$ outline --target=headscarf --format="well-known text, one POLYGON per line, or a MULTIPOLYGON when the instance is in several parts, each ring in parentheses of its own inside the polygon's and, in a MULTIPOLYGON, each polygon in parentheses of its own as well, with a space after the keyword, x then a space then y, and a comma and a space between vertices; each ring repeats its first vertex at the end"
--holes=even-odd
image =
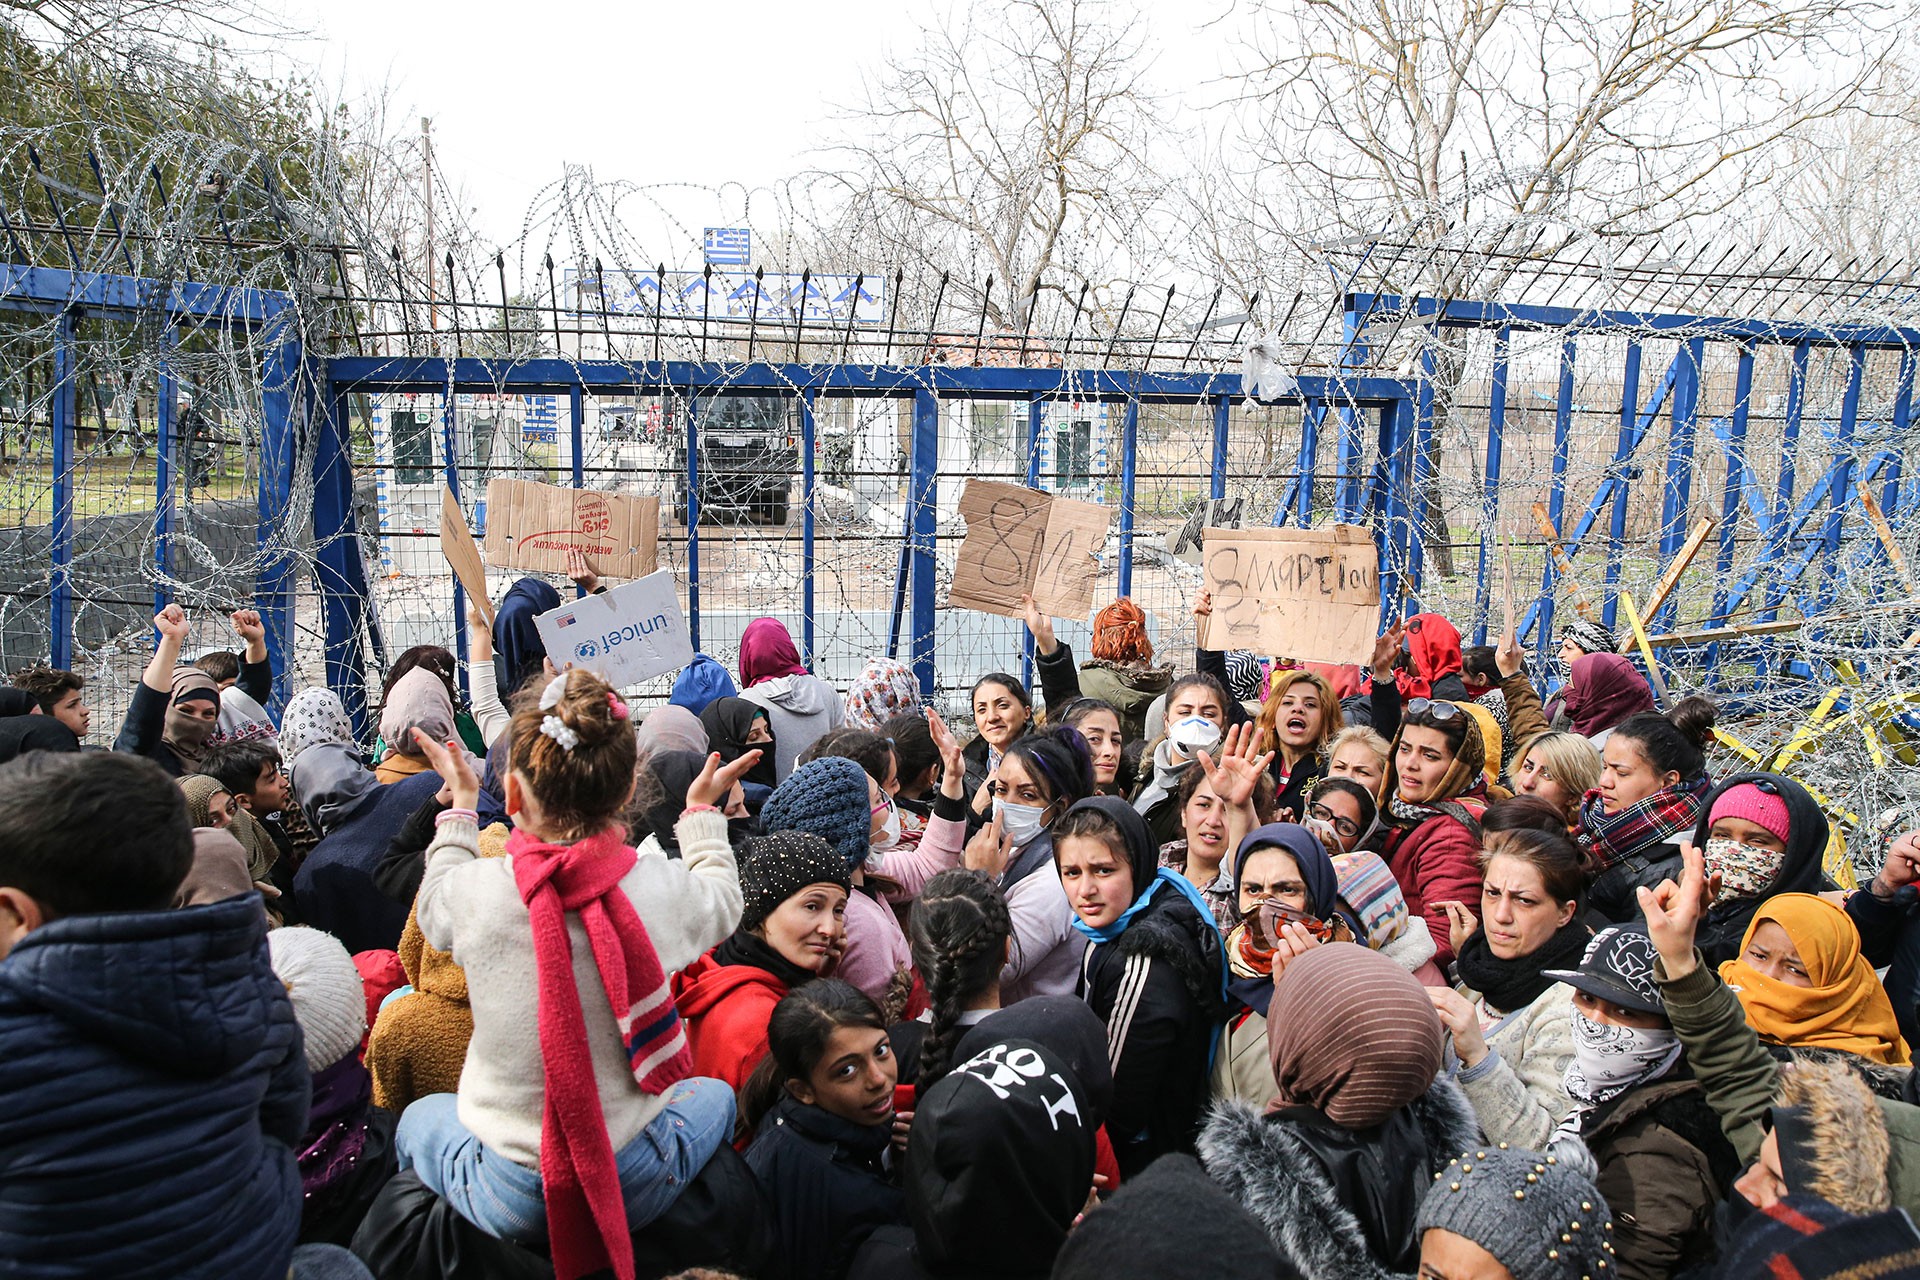
MULTIPOLYGON (((246 808, 237 806, 225 829, 239 844, 246 855, 248 875, 256 881, 265 879, 278 857, 278 848, 246 808)), ((179 785, 186 799, 190 822, 194 828, 215 829, 211 809, 212 798, 219 794, 230 794, 225 784, 207 775, 190 775, 179 779, 179 785)))
POLYGON ((196 827, 193 831, 193 860, 187 875, 175 893, 173 905, 176 909, 209 904, 254 891, 253 878, 247 873, 248 855, 230 832, 209 827, 196 827))
MULTIPOLYGON (((1334 868, 1319 839, 1305 827, 1292 823, 1274 823, 1259 827, 1243 838, 1233 856, 1232 865, 1235 886, 1241 884, 1246 862, 1252 854, 1265 849, 1278 849, 1293 857, 1307 890, 1308 913, 1322 920, 1332 919, 1338 904, 1338 880, 1334 868)), ((1228 935, 1225 944, 1230 974, 1228 984, 1229 996, 1264 1017, 1269 1010, 1273 989, 1271 952, 1261 954, 1248 944, 1249 930, 1244 919, 1228 935)))
POLYGON ((849 726, 883 734, 885 723, 901 715, 917 713, 921 706, 919 681, 910 667, 892 658, 875 657, 869 659, 847 693, 845 699, 845 722, 849 726))
POLYGON ((68 726, 51 716, 28 714, 0 717, 0 764, 33 751, 76 752, 81 750, 80 740, 68 726))
POLYGON ((445 685, 437 674, 424 667, 417 667, 400 676, 389 692, 380 717, 380 733, 388 751, 417 758, 422 754, 413 736, 413 729, 422 730, 437 743, 445 743, 456 737, 455 713, 445 685))
POLYGON ((500 602, 493 625, 493 643, 496 654, 495 673, 497 691, 503 704, 509 701, 513 693, 533 675, 542 671, 546 650, 534 622, 535 616, 560 607, 561 599, 556 589, 542 579, 529 576, 515 582, 500 602))
POLYGON ((1591 738, 1615 727, 1634 714, 1656 710, 1650 686, 1628 658, 1611 652, 1586 654, 1572 662, 1572 680, 1562 692, 1562 705, 1570 718, 1571 731, 1591 738))
POLYGON ((288 772, 296 800, 310 823, 323 836, 352 818, 362 806, 382 785, 349 746, 322 741, 307 748, 288 772))
POLYGON ((1152 662, 1153 647, 1146 628, 1146 614, 1131 598, 1122 596, 1103 607, 1094 615, 1090 654, 1093 659, 1121 664, 1144 664, 1152 662))
POLYGON ((1617 638, 1602 623, 1577 618, 1562 629, 1562 639, 1571 642, 1586 654, 1617 653, 1619 646, 1617 638))
POLYGON ((739 668, 741 689, 746 689, 764 681, 786 676, 806 674, 805 669, 800 663, 798 650, 784 624, 770 617, 761 617, 750 621, 742 636, 739 652, 739 668))
POLYGON ((259 738, 271 741, 276 737, 276 732, 269 713, 254 699, 236 685, 220 691, 220 709, 215 732, 209 740, 211 744, 259 738))
POLYGON ((659 751, 688 751, 704 756, 709 749, 709 736, 699 716, 683 707, 669 704, 648 712, 634 732, 640 752, 659 751))
POLYGON ((329 689, 316 687, 300 691, 290 698, 282 718, 280 748, 286 767, 291 770, 305 751, 311 746, 322 743, 334 744, 352 749, 354 745, 353 729, 341 700, 329 689))
POLYGON ((669 702, 699 715, 716 699, 734 696, 737 692, 733 678, 719 662, 704 652, 696 652, 691 662, 676 676, 669 702))
POLYGON ((164 714, 162 741, 184 765, 197 765, 205 756, 208 743, 216 727, 216 721, 189 716, 182 709, 188 702, 205 701, 218 708, 221 702, 217 682, 204 671, 189 665, 179 665, 172 672, 168 706, 164 714))
POLYGON ((1274 986, 1267 1027, 1271 1066, 1279 1090, 1267 1109, 1270 1114, 1291 1106, 1312 1107, 1343 1128, 1365 1130, 1422 1096, 1432 1084, 1443 1063, 1443 1027, 1425 988, 1406 970, 1382 954, 1352 943, 1332 942, 1314 948, 1289 963, 1274 986))
POLYGON ((661 790, 661 796, 647 813, 648 825, 662 849, 671 856, 679 851, 676 828, 679 817, 686 810, 689 786, 703 771, 706 757, 699 752, 655 749, 644 755, 644 767, 649 771, 661 790))
POLYGON ((759 749, 762 757, 744 776, 743 781, 774 787, 778 782, 775 766, 775 743, 772 739, 771 719, 764 707, 748 700, 734 696, 716 699, 700 713, 700 720, 707 733, 710 750, 719 752, 726 764, 735 761, 748 750, 759 749), (770 738, 766 743, 752 744, 746 742, 756 718, 766 725, 770 738))
POLYGON ((1398 793, 1397 749, 1407 727, 1404 721, 1390 748, 1384 795, 1388 796, 1384 821, 1391 826, 1412 827, 1440 814, 1439 804, 1452 800, 1483 784, 1484 748, 1477 720, 1467 715, 1465 736, 1434 794, 1416 803, 1403 802, 1398 793))
POLYGON ((1455 704, 1473 718, 1480 732, 1484 752, 1483 775, 1489 785, 1497 785, 1503 771, 1503 734, 1493 710, 1476 701, 1467 701, 1455 704))
POLYGON ((1325 680, 1333 691, 1336 702, 1362 693, 1364 685, 1364 678, 1361 668, 1353 664, 1337 664, 1311 661, 1303 664, 1305 670, 1318 675, 1325 680))
POLYGON ((1459 632, 1448 619, 1437 613, 1422 613, 1408 620, 1406 629, 1412 672, 1401 672, 1398 683, 1403 698, 1430 697, 1433 685, 1447 676, 1459 674, 1464 667, 1459 632))
MULTIPOLYGON (((1072 923, 1077 930, 1098 943, 1109 943, 1120 937, 1136 917, 1145 910, 1164 886, 1186 898, 1213 933, 1211 908, 1199 891, 1179 872, 1159 865, 1159 851, 1144 817, 1127 800, 1112 796, 1093 796, 1078 801, 1066 811, 1068 815, 1087 809, 1097 810, 1114 823, 1122 836, 1132 875, 1133 901, 1115 922, 1096 928, 1075 917, 1072 923)), ((1221 992, 1225 993, 1226 971, 1223 959, 1221 966, 1221 992)), ((1058 848, 1054 852, 1057 866, 1058 848)))
POLYGON ((1779 1044, 1843 1050, 1883 1064, 1908 1065, 1912 1058, 1900 1034, 1890 1000, 1870 964, 1861 954, 1858 930, 1843 910, 1812 894, 1786 893, 1763 902, 1749 924, 1738 956, 1720 965, 1720 976, 1738 997, 1750 1023, 1763 1039, 1779 1044), (1757 972, 1743 958, 1757 928, 1767 920, 1778 924, 1791 938, 1812 985, 1809 989, 1789 985, 1757 972))

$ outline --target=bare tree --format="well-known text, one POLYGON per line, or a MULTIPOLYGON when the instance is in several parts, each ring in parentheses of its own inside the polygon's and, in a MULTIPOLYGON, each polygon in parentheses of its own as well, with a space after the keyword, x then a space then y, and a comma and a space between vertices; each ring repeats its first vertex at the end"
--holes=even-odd
POLYGON ((954 271, 954 289, 984 307, 988 322, 1003 331, 1024 328, 1031 297, 1102 283, 1123 264, 1160 191, 1146 158, 1157 126, 1136 15, 1097 0, 1002 0, 946 12, 924 32, 913 56, 892 60, 867 84, 862 104, 848 113, 848 138, 835 149, 842 161, 828 179, 838 217, 835 239, 865 247, 876 267, 903 265, 927 275, 954 271), (989 296, 978 296, 987 276, 996 282, 989 296))
MULTIPOLYGON (((1334 234, 1374 236, 1412 246, 1395 256, 1398 290, 1446 299, 1494 295, 1528 260, 1561 255, 1578 242, 1662 231, 1725 217, 1792 164, 1789 143, 1814 123, 1844 114, 1879 73, 1889 40, 1878 28, 1884 9, 1843 0, 1629 0, 1610 6, 1571 6, 1551 0, 1274 0, 1261 9, 1245 97, 1251 166, 1240 175, 1252 207, 1277 183, 1287 188, 1303 222, 1313 218, 1334 234)), ((1463 359, 1431 344, 1436 402, 1423 525, 1431 559, 1444 574, 1453 568, 1439 485, 1439 442, 1447 434, 1463 359)), ((1408 326, 1408 338, 1432 344, 1427 331, 1408 326)))

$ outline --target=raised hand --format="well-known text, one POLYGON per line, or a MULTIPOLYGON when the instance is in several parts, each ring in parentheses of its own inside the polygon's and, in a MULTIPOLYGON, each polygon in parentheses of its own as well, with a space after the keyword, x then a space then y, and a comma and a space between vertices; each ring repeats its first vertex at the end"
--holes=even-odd
POLYGON ((494 657, 491 632, 484 613, 477 604, 470 604, 467 617, 469 628, 469 653, 471 661, 491 661, 494 657))
POLYGON ((256 610, 246 609, 233 612, 230 616, 230 622, 233 629, 249 646, 258 643, 265 643, 265 628, 260 614, 256 610))
POLYGON ((1194 618, 1210 617, 1213 607, 1213 603, 1210 590, 1203 587, 1196 596, 1192 611, 1194 618))
POLYGON ((1436 1011, 1452 1037, 1456 1054, 1464 1067, 1472 1068, 1486 1057, 1488 1051, 1475 1006, 1453 990, 1445 988, 1425 988, 1436 1011))
POLYGON ((169 639, 183 643, 189 633, 189 624, 184 610, 176 602, 168 605, 155 616, 153 622, 156 629, 164 639, 169 639))
POLYGON ((1034 640, 1037 654, 1051 656, 1059 647, 1052 618, 1044 614, 1031 594, 1022 594, 1021 599, 1025 623, 1034 640))
POLYGON ((1869 888, 1878 897, 1891 897, 1901 888, 1920 879, 1920 832, 1910 832, 1897 838, 1890 847, 1883 866, 1870 883, 1869 888))
POLYGON ((1370 672, 1376 680, 1389 680, 1393 678, 1394 664, 1400 652, 1404 636, 1404 627, 1402 623, 1396 622, 1376 639, 1369 661, 1370 672))
POLYGON ((685 807, 719 807, 738 781, 761 759, 762 753, 758 748, 743 752, 734 762, 722 764, 720 753, 710 753, 699 775, 689 784, 685 807))
POLYGON ((590 569, 585 554, 575 547, 567 552, 567 577, 583 590, 589 593, 595 592, 599 584, 599 577, 590 569))
POLYGON ((1510 678, 1523 672, 1525 668, 1525 653, 1518 642, 1516 624, 1510 619, 1495 653, 1496 664, 1502 678, 1510 678))
POLYGON ((472 767, 471 760, 463 746, 456 739, 443 743, 416 727, 412 732, 416 743, 429 765, 441 778, 444 784, 440 796, 453 808, 473 810, 476 806, 480 789, 478 777, 472 767))
POLYGON ((1445 910, 1448 919, 1451 950, 1457 955, 1465 943, 1480 929, 1480 922, 1463 902, 1456 901, 1444 901, 1433 904, 1445 910))
POLYGON ((1202 751, 1197 756, 1209 785, 1222 802, 1231 808, 1247 807, 1261 776, 1265 773, 1273 758, 1272 751, 1250 756, 1243 753, 1251 744, 1255 726, 1248 724, 1231 728, 1223 742, 1220 762, 1216 765, 1208 752, 1202 751))
POLYGON ((1705 915, 1710 899, 1711 890, 1701 852, 1687 841, 1681 845, 1683 867, 1681 881, 1665 880, 1656 888, 1639 887, 1637 897, 1651 937, 1670 979, 1685 977, 1696 967, 1695 938, 1699 921, 1705 915))

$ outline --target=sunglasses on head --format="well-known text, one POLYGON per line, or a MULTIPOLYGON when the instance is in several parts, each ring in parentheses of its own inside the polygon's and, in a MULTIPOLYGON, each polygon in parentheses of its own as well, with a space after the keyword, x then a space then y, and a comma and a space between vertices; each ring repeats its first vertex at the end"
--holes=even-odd
POLYGON ((1407 713, 1414 716, 1429 715, 1436 721, 1447 721, 1462 713, 1458 705, 1450 701, 1416 697, 1407 703, 1407 713))

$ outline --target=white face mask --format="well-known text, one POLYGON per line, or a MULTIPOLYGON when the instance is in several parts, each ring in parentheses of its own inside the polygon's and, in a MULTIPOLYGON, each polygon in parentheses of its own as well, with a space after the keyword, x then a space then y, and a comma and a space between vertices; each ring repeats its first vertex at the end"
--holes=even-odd
POLYGON ((890 850, 898 845, 902 834, 902 822, 899 810, 893 803, 889 803, 887 815, 881 832, 871 839, 871 849, 878 851, 890 850))
POLYGON ((1175 723, 1169 730, 1169 737, 1176 749, 1183 755, 1191 758, 1201 751, 1210 749, 1220 741, 1222 735, 1218 725, 1204 717, 1192 716, 1175 723))
POLYGON ((1575 1057, 1565 1073, 1563 1084, 1570 1098, 1589 1106, 1607 1102, 1636 1084, 1664 1073, 1678 1057, 1682 1049, 1676 1033, 1669 1028, 1651 1029, 1597 1023, 1575 1007, 1571 1011, 1575 1057))
POLYGON ((996 796, 993 801, 993 813, 1002 831, 1016 847, 1022 847, 1029 843, 1045 829, 1044 816, 1048 807, 1010 803, 996 796))

